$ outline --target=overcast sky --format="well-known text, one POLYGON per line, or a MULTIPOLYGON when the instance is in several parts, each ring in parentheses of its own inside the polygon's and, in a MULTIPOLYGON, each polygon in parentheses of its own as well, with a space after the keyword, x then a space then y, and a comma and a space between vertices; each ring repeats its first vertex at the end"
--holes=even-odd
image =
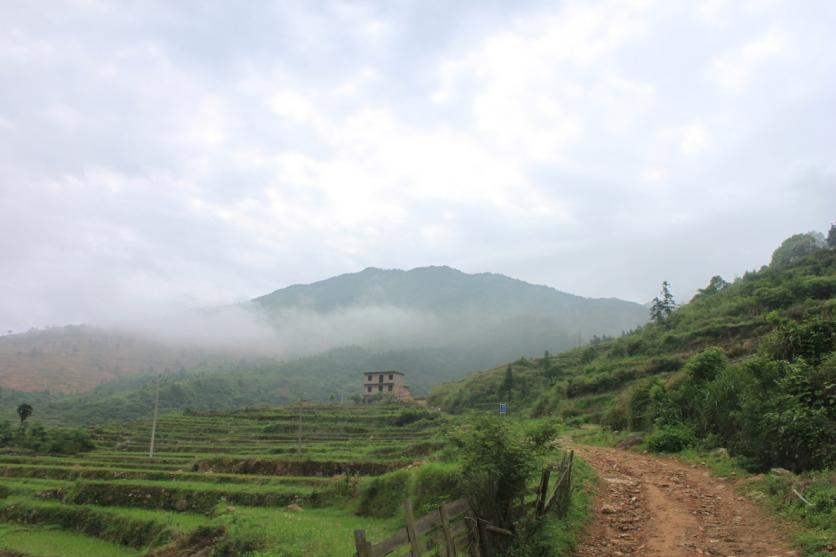
POLYGON ((2 0, 0 8, 0 329, 99 320, 167 305, 211 305, 246 299, 286 286, 370 267, 397 268, 445 264, 470 272, 497 272, 586 296, 648 301, 666 278, 682 300, 717 273, 728 279, 765 263, 782 239, 798 231, 827 230, 836 213, 836 2, 794 0, 505 2, 501 1, 263 2, 114 1, 32 2, 2 0))

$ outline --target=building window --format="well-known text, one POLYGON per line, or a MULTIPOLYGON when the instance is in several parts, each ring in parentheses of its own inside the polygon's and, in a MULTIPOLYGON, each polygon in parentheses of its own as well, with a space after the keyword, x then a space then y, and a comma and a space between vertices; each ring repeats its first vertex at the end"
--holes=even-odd
POLYGON ((381 385, 379 385, 379 392, 382 392, 383 390, 383 386, 381 385))
POLYGON ((370 386, 368 386, 367 391, 368 392, 370 393, 372 391, 372 387, 370 386))
POLYGON ((388 391, 390 391, 390 393, 393 389, 393 385, 389 384, 391 385, 388 385, 388 391))
POLYGON ((381 374, 379 376, 379 382, 381 382, 381 384, 384 380, 384 376, 385 375, 381 374))
POLYGON ((389 379, 390 381, 393 380, 393 374, 389 374, 389 379))
POLYGON ((371 382, 372 380, 372 375, 369 375, 368 377, 368 381, 371 382))

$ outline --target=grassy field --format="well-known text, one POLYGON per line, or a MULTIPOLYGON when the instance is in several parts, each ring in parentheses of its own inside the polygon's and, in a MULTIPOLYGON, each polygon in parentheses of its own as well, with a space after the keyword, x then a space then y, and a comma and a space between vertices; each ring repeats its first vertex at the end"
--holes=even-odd
POLYGON ((344 494, 377 476, 421 462, 443 446, 436 433, 444 418, 413 407, 375 405, 371 406, 307 405, 211 414, 164 414, 158 422, 154 458, 148 455, 151 427, 149 420, 93 428, 97 450, 76 456, 37 455, 13 452, 0 453, 0 549, 32 557, 115 556, 149 555, 167 546, 198 547, 208 539, 226 555, 247 553, 260 556, 323 555, 349 555, 354 551, 353 530, 364 527, 372 538, 381 539, 403 526, 399 517, 379 518, 357 516, 344 494))

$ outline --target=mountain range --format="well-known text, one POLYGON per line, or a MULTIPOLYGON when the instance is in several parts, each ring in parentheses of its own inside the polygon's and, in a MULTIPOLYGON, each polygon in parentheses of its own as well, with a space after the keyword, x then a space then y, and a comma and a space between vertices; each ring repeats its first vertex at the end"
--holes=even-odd
MULTIPOLYGON (((611 298, 589 299, 493 273, 468 274, 448 267, 423 267, 406 271, 371 268, 305 285, 291 285, 232 308, 215 308, 189 314, 186 336, 168 335, 173 321, 139 331, 126 327, 110 331, 91 326, 60 327, 0 337, 0 386, 20 391, 119 396, 148 382, 149 378, 163 372, 173 382, 189 383, 197 406, 203 406, 197 377, 217 379, 219 375, 246 377, 259 390, 238 403, 266 403, 354 394, 354 376, 373 367, 395 368, 407 373, 407 381, 417 394, 426 393, 433 384, 519 357, 560 351, 586 341, 594 335, 617 335, 643 324, 648 316, 644 305, 611 298), (203 330, 212 330, 210 337, 200 338, 203 330), (226 319, 234 311, 235 320, 226 319)), ((221 386, 217 386, 217 400, 223 399, 221 386)))

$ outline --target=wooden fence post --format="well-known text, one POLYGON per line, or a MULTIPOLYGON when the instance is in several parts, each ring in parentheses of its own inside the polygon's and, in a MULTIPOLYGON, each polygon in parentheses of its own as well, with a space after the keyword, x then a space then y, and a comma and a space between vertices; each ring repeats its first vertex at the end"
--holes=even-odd
POLYGON ((536 508, 536 516, 539 517, 543 515, 544 508, 548 494, 548 488, 551 470, 547 467, 543 471, 540 484, 537 495, 536 508))
POLYGON ((482 557, 495 557, 496 553, 495 552, 492 538, 490 533, 487 529, 487 522, 477 517, 478 532, 482 557))
POLYGON ((448 513, 445 505, 442 505, 439 509, 441 524, 446 546, 446 557, 456 557, 456 550, 452 532, 450 526, 448 513))
POLYGON ((365 530, 355 530, 354 532, 355 542, 355 546, 357 551, 356 556, 359 557, 371 557, 371 544, 365 540, 365 530))
POLYGON ((416 522, 411 501, 407 498, 404 502, 404 506, 407 532, 411 547, 411 557, 421 557, 423 551, 423 547, 419 539, 416 528, 416 522))
POLYGON ((559 500, 558 511, 559 516, 563 517, 568 511, 571 498, 571 484, 574 452, 572 449, 568 455, 565 472, 563 473, 562 483, 559 487, 561 490, 561 495, 559 500))
POLYGON ((479 530, 477 525, 478 519, 472 511, 470 511, 465 514, 464 519, 465 524, 469 532, 470 550, 471 557, 482 557, 479 530))

